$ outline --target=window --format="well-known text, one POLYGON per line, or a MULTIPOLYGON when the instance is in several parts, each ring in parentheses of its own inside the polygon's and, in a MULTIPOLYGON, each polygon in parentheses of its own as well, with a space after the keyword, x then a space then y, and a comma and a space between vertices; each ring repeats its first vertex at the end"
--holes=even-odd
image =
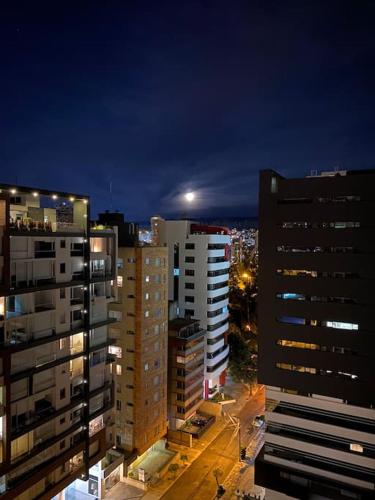
POLYGON ((60 425, 63 425, 64 424, 66 420, 65 417, 61 417, 63 418, 60 418, 60 425))
POLYGON ((156 258, 155 261, 155 266, 159 267, 161 263, 161 259, 160 258, 156 258))
POLYGON ((195 271, 191 269, 185 269, 185 275, 188 276, 193 276, 195 275, 195 271))
POLYGON ((149 300, 150 299, 150 295, 147 291, 145 294, 145 300, 149 300))
POLYGON ((61 440, 63 441, 60 441, 60 445, 59 446, 61 451, 65 446, 65 440, 61 440))
POLYGON ((121 288, 123 287, 123 277, 119 275, 117 277, 117 286, 121 288))
POLYGON ((194 263, 195 261, 195 257, 193 256, 185 256, 185 263, 194 263))
POLYGON ((149 369, 149 365, 150 364, 146 363, 144 365, 144 371, 148 371, 149 369))
POLYGON ((160 349, 160 345, 159 341, 156 341, 154 344, 154 352, 158 352, 160 349))
POLYGON ((185 249, 195 249, 195 244, 193 243, 186 243, 185 245, 185 249))
POLYGON ((157 335, 160 333, 160 325, 155 325, 154 328, 154 334, 157 335))
POLYGON ((193 317, 195 313, 193 309, 185 309, 185 316, 188 317, 193 317))
POLYGON ((147 275, 145 277, 145 282, 148 282, 146 283, 150 282, 150 277, 151 276, 147 275))
POLYGON ((117 267, 118 269, 122 269, 123 267, 123 260, 122 258, 118 258, 117 261, 117 267))
POLYGON ((66 272, 66 264, 64 263, 60 263, 60 273, 63 274, 66 272))
POLYGON ((117 364, 116 367, 116 374, 120 376, 122 373, 122 369, 121 365, 117 364))
POLYGON ((121 411, 121 406, 122 408, 121 402, 120 400, 116 400, 116 409, 119 411, 121 411))
POLYGON ((185 302, 187 302, 194 303, 195 299, 194 296, 185 296, 185 302))
POLYGON ((353 451, 357 452, 358 453, 363 453, 363 446, 359 444, 353 443, 351 443, 350 446, 350 450, 353 451))
POLYGON ((65 288, 60 288, 60 299, 65 299, 66 297, 66 293, 65 288))
POLYGON ((158 402, 160 399, 160 394, 158 390, 157 392, 155 392, 153 396, 153 400, 154 402, 158 402))
POLYGON ((146 310, 144 313, 145 318, 148 318, 150 314, 149 310, 146 310))
POLYGON ((160 367, 160 360, 158 359, 159 360, 155 360, 154 363, 154 368, 156 369, 160 367))
POLYGON ((160 291, 156 291, 158 292, 155 292, 155 301, 160 301, 161 297, 161 295, 160 291))
POLYGON ((60 400, 65 399, 66 395, 66 389, 64 388, 62 389, 60 389, 60 400))
POLYGON ((122 348, 119 346, 115 346, 111 345, 113 346, 109 346, 108 351, 111 355, 112 354, 116 355, 117 358, 122 358, 122 348))
POLYGON ((153 380, 153 384, 154 386, 158 386, 160 383, 160 376, 158 375, 154 377, 153 380))
POLYGON ((60 248, 65 249, 66 247, 66 241, 64 240, 60 240, 60 248))
POLYGON ((185 285, 185 289, 193 289, 195 288, 195 284, 194 283, 190 283, 186 282, 185 285))

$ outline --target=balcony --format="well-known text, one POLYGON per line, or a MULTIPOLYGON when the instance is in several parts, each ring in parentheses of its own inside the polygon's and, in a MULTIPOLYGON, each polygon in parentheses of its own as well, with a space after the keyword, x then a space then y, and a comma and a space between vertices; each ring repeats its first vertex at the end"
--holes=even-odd
POLYGON ((84 228, 78 224, 73 223, 59 222, 45 222, 32 219, 28 217, 28 218, 13 220, 12 218, 10 221, 10 229, 12 234, 17 233, 26 233, 30 232, 37 233, 65 232, 72 233, 80 233, 80 234, 84 232, 84 228))

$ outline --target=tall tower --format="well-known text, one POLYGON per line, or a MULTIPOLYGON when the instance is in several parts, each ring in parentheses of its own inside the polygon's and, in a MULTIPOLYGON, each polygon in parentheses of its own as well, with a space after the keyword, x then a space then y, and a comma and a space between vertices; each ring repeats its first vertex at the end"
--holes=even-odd
POLYGON ((168 246, 169 258, 169 283, 168 292, 170 301, 177 301, 179 317, 199 320, 200 325, 203 330, 207 330, 206 341, 204 393, 205 399, 216 393, 225 382, 225 376, 229 354, 229 348, 227 344, 228 320, 228 304, 229 290, 228 285, 230 261, 230 237, 227 228, 197 224, 187 220, 173 221, 160 220, 159 225, 159 242, 168 246))
POLYGON ((114 393, 111 360, 108 356, 108 325, 113 322, 107 313, 108 302, 117 295, 112 285, 116 280, 116 233, 111 229, 92 232, 90 228, 90 205, 88 196, 14 186, 0 185, 0 457, 0 485, 1 499, 50 499, 78 478, 88 481, 91 467, 103 458, 111 445, 111 414, 114 393), (70 208, 71 220, 67 221, 55 207, 57 202, 63 202, 70 208))
POLYGON ((266 498, 354 498, 361 499, 374 498, 375 448, 375 342, 373 316, 375 301, 373 290, 375 277, 374 248, 375 170, 367 171, 342 171, 301 179, 286 179, 271 170, 262 172, 260 178, 259 281, 259 381, 267 386, 266 420, 267 424, 265 444, 256 462, 255 474, 256 484, 266 487, 266 498))

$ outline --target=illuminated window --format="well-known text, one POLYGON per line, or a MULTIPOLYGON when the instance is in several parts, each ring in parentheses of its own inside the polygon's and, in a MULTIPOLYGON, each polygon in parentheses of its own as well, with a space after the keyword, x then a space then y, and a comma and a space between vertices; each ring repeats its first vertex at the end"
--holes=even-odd
POLYGON ((350 330, 357 330, 359 329, 359 325, 358 324, 342 322, 330 321, 326 321, 325 324, 325 326, 332 328, 350 330))
POLYGON ((117 375, 121 375, 122 373, 122 369, 121 365, 117 364, 116 367, 116 373, 117 375))
POLYGON ((150 295, 147 291, 145 294, 145 300, 149 300, 150 296, 150 295))
POLYGON ((363 446, 359 444, 353 443, 351 443, 350 446, 350 450, 353 451, 360 453, 363 453, 363 446))
POLYGON ((151 276, 147 275, 145 277, 145 282, 150 282, 150 277, 151 276))
POLYGON ((121 276, 117 276, 117 286, 121 288, 123 287, 123 277, 121 276))
POLYGON ((144 315, 147 319, 148 318, 150 314, 149 311, 150 310, 146 310, 144 313, 144 315))

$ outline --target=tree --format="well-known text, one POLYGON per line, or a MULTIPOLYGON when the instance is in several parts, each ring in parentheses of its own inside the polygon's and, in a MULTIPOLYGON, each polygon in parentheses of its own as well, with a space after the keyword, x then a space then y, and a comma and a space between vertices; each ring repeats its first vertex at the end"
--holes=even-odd
POLYGON ((176 476, 176 474, 179 468, 179 465, 177 463, 173 463, 169 465, 168 470, 169 472, 173 474, 173 478, 177 477, 176 476))

